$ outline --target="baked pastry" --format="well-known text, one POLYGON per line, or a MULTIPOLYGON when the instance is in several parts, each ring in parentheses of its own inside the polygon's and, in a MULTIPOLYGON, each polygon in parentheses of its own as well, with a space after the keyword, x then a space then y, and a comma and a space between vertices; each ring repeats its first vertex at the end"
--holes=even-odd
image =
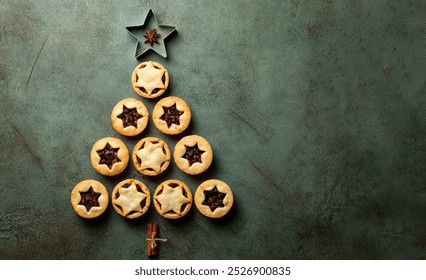
POLYGON ((171 219, 175 219, 180 218, 187 214, 191 207, 193 199, 192 194, 190 190, 186 184, 179 180, 175 179, 170 179, 160 184, 156 189, 153 196, 153 202, 155 207, 159 214, 166 218, 171 219))
POLYGON ((128 98, 122 100, 116 104, 112 111, 111 116, 111 120, 113 128, 119 133, 126 136, 134 136, 140 134, 146 127, 148 123, 149 118, 149 114, 147 108, 141 101, 134 98, 128 98))
POLYGON ((95 218, 99 216, 104 213, 108 205, 109 199, 107 190, 103 184, 95 180, 85 180, 78 183, 73 189, 71 193, 71 203, 73 208, 78 215, 83 218, 90 219, 95 218))
POLYGON ((135 146, 133 150, 132 156, 133 162, 137 170, 141 173, 148 176, 155 176, 160 174, 166 170, 170 163, 171 156, 169 148, 166 142, 158 138, 154 137, 145 137, 138 142, 135 146))
POLYGON ((170 96, 164 98, 157 102, 153 110, 152 115, 153 121, 155 126, 162 132, 166 134, 173 135, 179 134, 185 130, 189 126, 191 119, 191 111, 189 105, 182 99, 174 96, 170 96))
POLYGON ((116 138, 109 137, 105 137, 97 141, 93 146, 91 152, 91 163, 93 168, 98 172, 103 175, 109 176, 113 176, 118 174, 122 172, 127 166, 129 159, 129 153, 127 148, 125 144, 120 140, 116 138))
POLYGON ((150 194, 148 188, 141 182, 137 180, 133 179, 127 179, 117 184, 113 190, 111 197, 112 204, 117 213, 126 218, 132 219, 137 218, 145 214, 148 209, 150 205, 150 194))
POLYGON ((131 77, 132 86, 135 91, 141 96, 147 98, 155 98, 160 96, 167 90, 169 83, 169 75, 167 70, 164 66, 157 62, 147 61, 139 64, 134 70, 131 77))
POLYGON ((194 201, 197 208, 202 214, 208 217, 213 218, 220 218, 227 214, 233 205, 234 199, 232 191, 228 184, 220 180, 210 179, 200 184, 196 191, 194 195, 194 201))
POLYGON ((122 172, 127 166, 129 159, 129 153, 127 148, 125 144, 120 140, 116 138, 110 137, 106 137, 98 140, 93 146, 91 152, 91 163, 93 168, 98 172, 103 175, 109 176, 113 176, 118 174, 122 172))
POLYGON ((204 138, 198 135, 190 135, 185 137, 184 137, 175 145, 174 152, 174 160, 177 165, 179 169, 188 174, 193 175, 199 174, 203 172, 208 169, 212 162, 213 158, 213 152, 211 146, 208 141, 204 138))

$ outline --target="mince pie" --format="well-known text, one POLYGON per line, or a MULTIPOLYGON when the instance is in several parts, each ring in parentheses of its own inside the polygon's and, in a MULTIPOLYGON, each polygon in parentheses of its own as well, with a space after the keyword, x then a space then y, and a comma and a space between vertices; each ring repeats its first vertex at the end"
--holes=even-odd
POLYGON ((153 202, 155 207, 159 214, 166 218, 171 219, 176 219, 184 216, 190 209, 192 205, 193 200, 191 191, 186 184, 178 180, 174 179, 170 179, 160 184, 155 191, 153 197, 153 202))
POLYGON ((148 61, 140 64, 135 68, 132 74, 131 80, 133 88, 140 96, 147 98, 154 98, 158 97, 164 93, 167 89, 169 84, 169 75, 167 70, 164 66, 156 62, 148 61))
POLYGON ((103 175, 109 176, 113 176, 118 174, 122 172, 127 166, 129 159, 129 153, 127 148, 125 144, 120 140, 116 138, 109 137, 105 137, 97 141, 93 146, 91 152, 91 163, 93 168, 98 172, 103 175))
POLYGON ((141 182, 137 180, 133 179, 127 179, 117 184, 113 190, 111 198, 113 206, 117 213, 126 218, 132 219, 137 218, 145 214, 148 209, 150 205, 150 194, 148 188, 141 182))
POLYGON ((169 96, 158 101, 153 110, 152 114, 154 125, 162 132, 166 134, 173 135, 178 134, 182 132, 189 126, 191 119, 191 111, 189 105, 185 101, 180 98, 173 96, 169 96))
POLYGON ((196 191, 194 195, 194 201, 196 206, 201 213, 206 216, 212 218, 220 218, 227 214, 231 208, 233 204, 234 200, 233 194, 231 188, 224 182, 216 179, 212 179, 204 182, 200 184, 196 191))
POLYGON ((128 98, 123 100, 122 100, 116 104, 112 111, 111 116, 112 125, 117 132, 123 135, 128 136, 134 136, 140 134, 146 127, 148 123, 149 118, 149 114, 147 109, 145 105, 140 101, 134 98, 128 98))
POLYGON ((166 170, 170 163, 171 157, 170 151, 168 145, 162 140, 158 138, 154 137, 147 137, 140 140, 135 146, 133 150, 132 156, 133 162, 137 170, 141 173, 148 176, 155 176, 161 174, 165 170, 166 170))
POLYGON ((188 174, 193 175, 199 174, 203 172, 208 169, 212 162, 213 158, 213 152, 211 147, 208 141, 204 138, 200 136, 196 135, 188 135, 190 136, 183 137, 176 145, 174 149, 174 158, 175 162, 179 168, 184 172, 188 174))
POLYGON ((75 211, 80 217, 89 219, 98 217, 105 211, 108 205, 109 200, 108 196, 108 192, 104 185, 98 181, 92 180, 85 180, 78 183, 73 189, 71 193, 71 202, 72 206, 75 211))

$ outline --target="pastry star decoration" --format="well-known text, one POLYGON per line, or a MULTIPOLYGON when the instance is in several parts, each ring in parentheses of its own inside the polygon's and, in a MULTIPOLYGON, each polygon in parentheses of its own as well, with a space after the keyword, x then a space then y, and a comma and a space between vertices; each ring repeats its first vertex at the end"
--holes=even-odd
POLYGON ((126 188, 121 188, 119 191, 120 196, 116 199, 114 203, 122 208, 123 213, 126 217, 130 212, 134 211, 137 212, 142 212, 143 210, 141 206, 141 202, 147 197, 145 194, 138 191, 135 183, 132 183, 130 187, 126 188))
POLYGON ((146 141, 144 145, 144 148, 137 151, 136 155, 138 156, 141 161, 141 167, 142 169, 146 169, 150 168, 154 170, 155 172, 160 173, 162 164, 167 161, 167 157, 165 153, 163 151, 163 143, 159 142, 154 144, 150 141, 146 141))
POLYGON ((164 89, 165 87, 164 82, 163 84, 162 78, 165 72, 165 69, 156 69, 153 64, 150 60, 145 67, 140 69, 136 70, 136 72, 138 79, 136 83, 135 84, 136 87, 143 88, 145 89, 148 95, 151 95, 154 90, 154 89, 158 88, 159 89, 164 89))
POLYGON ((183 187, 180 185, 176 187, 173 188, 168 185, 165 185, 162 192, 160 195, 156 196, 157 201, 161 204, 161 214, 164 214, 170 211, 172 211, 180 215, 181 213, 181 209, 182 205, 183 205, 190 202, 190 199, 188 198, 183 195, 183 187))

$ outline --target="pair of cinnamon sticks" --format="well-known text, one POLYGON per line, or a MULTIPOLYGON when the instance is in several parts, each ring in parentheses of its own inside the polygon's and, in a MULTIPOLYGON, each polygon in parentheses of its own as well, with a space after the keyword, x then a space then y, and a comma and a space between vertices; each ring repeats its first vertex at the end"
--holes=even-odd
POLYGON ((146 240, 147 244, 147 255, 150 257, 154 256, 158 254, 158 241, 162 241, 164 242, 168 240, 166 239, 158 238, 159 234, 158 225, 156 224, 149 223, 147 227, 147 236, 146 240))

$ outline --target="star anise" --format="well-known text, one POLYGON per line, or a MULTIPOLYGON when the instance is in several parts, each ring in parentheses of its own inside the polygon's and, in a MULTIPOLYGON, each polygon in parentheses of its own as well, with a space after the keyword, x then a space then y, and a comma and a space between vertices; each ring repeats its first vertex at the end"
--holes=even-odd
POLYGON ((143 42, 145 43, 149 43, 152 46, 154 42, 157 43, 158 43, 157 37, 158 39, 161 35, 157 33, 156 29, 155 28, 153 29, 149 29, 149 31, 143 36, 147 39, 143 42))

